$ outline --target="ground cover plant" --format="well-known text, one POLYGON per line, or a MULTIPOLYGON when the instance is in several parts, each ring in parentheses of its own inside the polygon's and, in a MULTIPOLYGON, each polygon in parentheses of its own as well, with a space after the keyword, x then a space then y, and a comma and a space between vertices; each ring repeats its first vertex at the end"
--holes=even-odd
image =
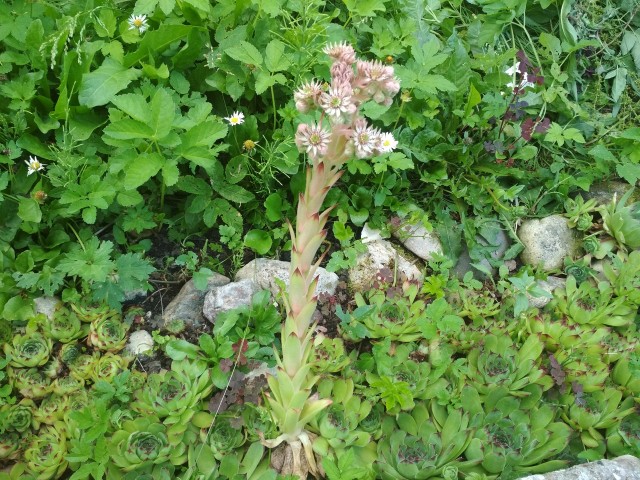
POLYGON ((182 0, 95 1, 87 2, 3 2, 0 14, 0 479, 274 479, 315 477, 333 479, 512 479, 597 459, 640 454, 640 293, 640 204, 634 188, 640 177, 640 7, 632 0, 422 0, 412 1, 182 0), (214 325, 195 326, 179 319, 158 324, 164 305, 190 277, 202 291, 216 272, 230 276, 257 256, 290 261, 290 281, 278 295, 258 291, 247 305, 218 315, 214 325), (400 244, 406 225, 417 225, 439 238, 440 250, 419 265, 420 278, 405 275, 398 252, 391 264, 371 272, 364 288, 356 288, 350 273, 370 247, 358 238, 371 227, 400 244), (554 268, 526 260, 521 228, 528 220, 561 217, 579 244, 554 268), (341 276, 336 293, 317 295, 315 274, 321 266, 341 276), (143 353, 124 346, 139 329, 152 333, 155 347, 143 353), (501 235, 507 244, 500 255, 494 254, 501 235), (555 290, 544 286, 554 279, 563 281, 555 290))

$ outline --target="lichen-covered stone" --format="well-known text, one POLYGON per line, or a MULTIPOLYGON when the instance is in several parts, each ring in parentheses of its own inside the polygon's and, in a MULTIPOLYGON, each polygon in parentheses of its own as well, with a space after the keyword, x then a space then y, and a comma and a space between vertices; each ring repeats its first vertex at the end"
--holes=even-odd
POLYGON ((524 247, 521 258, 524 264, 535 266, 539 266, 545 271, 549 271, 563 267, 565 257, 573 257, 578 250, 578 242, 575 235, 575 231, 568 226, 568 221, 563 215, 552 215, 541 219, 533 219, 524 221, 518 231, 518 236, 524 247))
POLYGON ((257 283, 248 279, 230 283, 225 285, 214 287, 206 294, 202 311, 205 318, 214 324, 217 316, 222 312, 246 305, 250 305, 253 295, 262 289, 257 283))
POLYGON ((436 253, 441 255, 443 252, 441 243, 438 237, 434 233, 430 232, 421 224, 406 224, 398 228, 392 230, 392 235, 396 238, 410 251, 423 260, 431 260, 436 253))

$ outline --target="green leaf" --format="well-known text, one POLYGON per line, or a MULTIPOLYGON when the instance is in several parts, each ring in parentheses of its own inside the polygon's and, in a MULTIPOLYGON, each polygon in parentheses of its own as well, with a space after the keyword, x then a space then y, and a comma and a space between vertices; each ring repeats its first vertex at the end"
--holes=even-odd
POLYGON ((387 163, 390 166, 395 169, 400 170, 412 169, 414 166, 413 161, 402 152, 392 152, 389 156, 387 163))
POLYGON ((150 106, 151 119, 150 126, 153 131, 152 139, 159 140, 167 136, 171 130, 171 126, 175 115, 175 105, 169 93, 164 88, 159 88, 156 92, 151 101, 150 106))
POLYGON ((273 40, 267 45, 265 55, 265 64, 268 70, 273 73, 286 70, 290 66, 290 62, 284 53, 285 49, 285 44, 277 39, 273 40))
POLYGON ((376 11, 386 11, 385 4, 386 0, 343 0, 344 4, 348 9, 351 14, 355 14, 356 16, 367 17, 371 17, 376 16, 376 11))
POLYGON ((144 97, 140 94, 123 94, 117 96, 112 99, 113 104, 133 119, 143 123, 149 123, 151 119, 150 115, 149 106, 144 97))
POLYGON ((246 41, 241 41, 238 45, 228 48, 225 52, 228 56, 245 64, 252 65, 257 67, 261 66, 263 61, 262 56, 256 47, 246 41))
POLYGON ((118 276, 118 284, 125 292, 132 291, 145 287, 148 277, 156 270, 147 260, 143 259, 139 253, 127 253, 119 257, 116 261, 116 265, 118 276))
POLYGON ((70 252, 63 255, 63 258, 58 265, 58 269, 70 275, 75 275, 88 282, 100 282, 105 281, 108 275, 113 270, 114 264, 110 257, 113 249, 113 243, 110 241, 101 241, 96 237, 92 237, 85 243, 84 248, 78 245, 70 252))
POLYGON ((264 203, 265 212, 267 219, 273 222, 283 219, 283 205, 281 196, 277 192, 269 195, 264 203))
POLYGON ((42 215, 39 204, 36 200, 30 198, 26 198, 22 197, 24 198, 20 198, 18 209, 18 217, 24 221, 39 223, 42 219, 42 215))
POLYGON ((548 142, 553 142, 560 146, 564 145, 565 141, 564 132, 562 126, 556 123, 557 122, 552 122, 549 128, 546 133, 544 140, 548 142))
POLYGON ((133 12, 138 15, 144 14, 148 15, 152 14, 155 10, 158 4, 158 0, 137 0, 133 9, 133 12))
POLYGON ((206 121, 198 123, 183 134, 181 136, 182 143, 180 147, 181 152, 186 151, 193 147, 211 147, 215 141, 226 136, 228 129, 227 125, 215 120, 209 117, 206 121))
POLYGON ((616 171, 619 176, 632 185, 635 185, 638 179, 640 179, 640 165, 629 161, 625 161, 624 163, 616 166, 616 171))
POLYGON ((117 196, 117 200, 120 205, 124 207, 129 207, 134 206, 142 202, 143 198, 141 194, 135 190, 131 190, 129 191, 123 191, 119 192, 117 196))
POLYGON ((125 173, 124 188, 128 190, 134 189, 142 185, 147 181, 158 173, 164 164, 164 159, 159 153, 144 153, 139 155, 135 162, 130 164, 125 167, 125 173))
POLYGON ((141 72, 131 68, 127 68, 111 58, 106 58, 103 63, 97 70, 83 75, 83 77, 78 96, 79 103, 90 108, 107 104, 114 98, 116 94, 128 86, 130 82, 140 76, 141 72))
POLYGON ((616 158, 609 150, 606 146, 602 144, 598 144, 593 148, 588 151, 588 154, 598 160, 606 162, 615 162, 616 158))
POLYGON ((218 160, 214 159, 212 161, 210 178, 213 189, 223 197, 233 202, 240 203, 246 203, 254 199, 255 195, 251 192, 237 185, 230 184, 224 180, 225 177, 223 168, 221 164, 218 160))
POLYGON ((611 93, 613 102, 616 103, 618 102, 627 85, 627 73, 628 73, 626 68, 618 68, 612 85, 612 89, 611 93))
POLYGON ((18 295, 9 299, 4 305, 2 312, 2 316, 5 320, 12 321, 23 321, 31 318, 34 314, 32 301, 28 298, 24 298, 20 295, 18 295))
POLYGON ((256 229, 251 229, 245 236, 244 240, 244 244, 258 253, 258 254, 263 255, 267 253, 270 249, 272 244, 272 239, 268 232, 262 230, 256 229))
POLYGON ((179 189, 188 193, 199 195, 211 195, 211 188, 207 182, 202 179, 187 175, 180 178, 177 184, 179 189))
POLYGON ((162 23, 157 30, 145 32, 144 36, 139 45, 138 49, 134 52, 125 56, 124 63, 125 67, 130 67, 151 54, 156 57, 176 42, 187 37, 193 28, 201 28, 197 27, 185 25, 175 25, 162 23))

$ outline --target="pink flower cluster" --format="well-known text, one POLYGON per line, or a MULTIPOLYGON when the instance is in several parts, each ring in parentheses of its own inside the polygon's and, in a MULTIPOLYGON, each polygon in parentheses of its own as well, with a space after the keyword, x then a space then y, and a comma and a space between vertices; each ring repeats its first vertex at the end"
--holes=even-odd
POLYGON ((300 124, 296 134, 296 144, 300 151, 306 151, 312 159, 327 155, 330 144, 336 136, 347 136, 347 141, 342 152, 359 158, 365 158, 391 151, 397 146, 397 142, 390 133, 385 133, 367 124, 366 120, 358 115, 358 108, 365 102, 371 99, 379 104, 390 105, 393 97, 400 89, 399 80, 395 77, 393 68, 376 61, 357 60, 353 47, 343 42, 329 45, 323 50, 333 61, 331 68, 331 84, 326 88, 316 80, 305 83, 294 94, 296 108, 304 114, 314 109, 322 109, 320 124, 300 124), (329 120, 331 131, 324 128, 321 122, 325 116, 329 120))

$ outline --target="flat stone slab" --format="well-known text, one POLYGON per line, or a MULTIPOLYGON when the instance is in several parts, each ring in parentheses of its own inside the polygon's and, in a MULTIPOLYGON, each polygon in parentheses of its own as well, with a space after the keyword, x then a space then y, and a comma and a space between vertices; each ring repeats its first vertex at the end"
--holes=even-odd
POLYGON ((524 477, 520 480, 640 480, 640 459, 630 455, 625 455, 612 460, 601 460, 579 465, 566 469, 548 473, 535 475, 524 477))
POLYGON ((420 258, 427 261, 432 259, 435 254, 442 255, 443 251, 441 243, 437 236, 433 233, 428 231, 422 224, 406 224, 398 228, 392 230, 392 235, 400 241, 407 249, 420 258))

